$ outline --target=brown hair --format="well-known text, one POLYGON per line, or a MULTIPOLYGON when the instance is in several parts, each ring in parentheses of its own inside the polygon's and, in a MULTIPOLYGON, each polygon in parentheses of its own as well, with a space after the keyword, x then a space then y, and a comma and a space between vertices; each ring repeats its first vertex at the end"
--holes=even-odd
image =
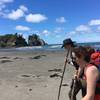
POLYGON ((86 62, 89 62, 90 60, 91 54, 95 52, 95 51, 92 47, 88 46, 81 46, 74 48, 73 51, 78 58, 79 58, 83 57, 86 62))

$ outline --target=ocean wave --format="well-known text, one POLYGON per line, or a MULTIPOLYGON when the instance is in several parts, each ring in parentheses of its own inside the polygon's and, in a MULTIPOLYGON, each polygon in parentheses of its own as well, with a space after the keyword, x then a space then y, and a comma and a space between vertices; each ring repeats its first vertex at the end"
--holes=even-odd
POLYGON ((53 45, 55 46, 50 46, 50 48, 61 48, 61 45, 53 45))
POLYGON ((28 50, 33 49, 40 49, 44 47, 40 46, 29 46, 27 47, 20 47, 15 49, 18 50, 25 50, 30 49, 28 50))
POLYGON ((61 45, 46 45, 44 46, 33 46, 21 47, 16 48, 16 50, 21 50, 19 51, 28 50, 57 50, 61 49, 61 45))

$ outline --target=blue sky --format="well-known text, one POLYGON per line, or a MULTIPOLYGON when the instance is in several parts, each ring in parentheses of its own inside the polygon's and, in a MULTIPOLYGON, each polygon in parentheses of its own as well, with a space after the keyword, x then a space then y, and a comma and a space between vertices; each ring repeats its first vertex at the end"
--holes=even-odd
POLYGON ((0 0, 0 35, 12 33, 16 33, 23 34, 23 35, 27 40, 28 35, 30 35, 34 33, 37 34, 48 43, 50 44, 57 43, 62 43, 62 41, 66 38, 70 38, 74 41, 79 42, 89 42, 100 41, 100 37, 99 39, 100 33, 100 0, 0 0))

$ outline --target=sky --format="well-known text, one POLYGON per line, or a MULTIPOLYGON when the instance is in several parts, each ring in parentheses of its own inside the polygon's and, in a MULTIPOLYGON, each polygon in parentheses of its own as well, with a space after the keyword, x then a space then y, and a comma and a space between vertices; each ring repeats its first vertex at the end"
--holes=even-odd
POLYGON ((73 41, 80 42, 100 42, 100 0, 0 0, 0 35, 10 34, 19 33, 17 34, 22 34, 25 39, 27 40, 29 35, 36 34, 40 36, 40 38, 41 38, 49 44, 57 44, 62 43, 63 40, 67 38, 71 38, 73 41))

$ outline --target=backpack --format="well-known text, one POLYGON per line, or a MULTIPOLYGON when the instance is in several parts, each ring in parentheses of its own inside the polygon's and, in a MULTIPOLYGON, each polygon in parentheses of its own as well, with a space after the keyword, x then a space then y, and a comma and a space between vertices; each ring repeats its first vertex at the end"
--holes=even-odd
POLYGON ((90 63, 96 65, 100 72, 100 51, 95 51, 97 52, 92 53, 90 63))

